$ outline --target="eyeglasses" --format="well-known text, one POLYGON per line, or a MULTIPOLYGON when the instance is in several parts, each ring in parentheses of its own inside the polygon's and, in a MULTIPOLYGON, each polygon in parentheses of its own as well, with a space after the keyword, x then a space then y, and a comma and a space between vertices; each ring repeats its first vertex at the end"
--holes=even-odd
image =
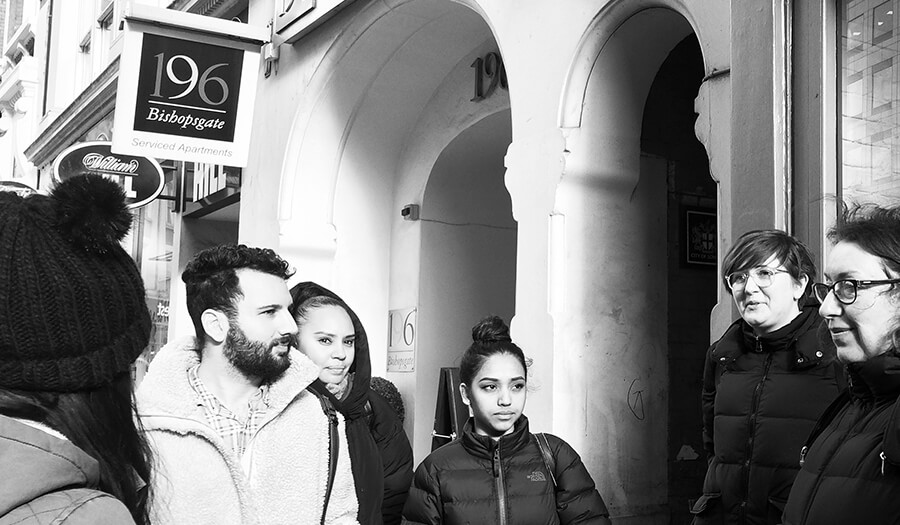
POLYGON ((843 279, 830 284, 824 283, 814 283, 812 286, 815 295, 820 302, 824 302, 828 294, 833 291, 836 299, 842 304, 847 305, 854 303, 857 298, 858 289, 879 285, 900 283, 900 279, 876 280, 859 280, 843 279))
POLYGON ((726 276, 726 280, 729 286, 732 291, 741 291, 745 286, 749 276, 753 278, 754 282, 760 287, 769 287, 772 283, 772 279, 776 273, 789 273, 788 271, 780 269, 761 266, 748 270, 732 273, 726 276))

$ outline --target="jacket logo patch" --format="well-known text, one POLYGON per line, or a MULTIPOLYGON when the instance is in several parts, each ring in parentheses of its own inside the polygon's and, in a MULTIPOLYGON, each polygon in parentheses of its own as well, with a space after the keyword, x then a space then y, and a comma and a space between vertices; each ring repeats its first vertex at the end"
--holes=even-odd
POLYGON ((537 470, 526 476, 530 481, 535 482, 546 482, 546 478, 543 472, 537 470))

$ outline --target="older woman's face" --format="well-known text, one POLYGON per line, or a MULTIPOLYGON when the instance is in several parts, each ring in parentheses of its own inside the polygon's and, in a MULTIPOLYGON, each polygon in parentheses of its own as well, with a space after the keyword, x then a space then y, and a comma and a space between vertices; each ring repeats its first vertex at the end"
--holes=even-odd
POLYGON ((754 277, 748 276, 743 286, 732 289, 732 295, 735 303, 741 316, 754 330, 759 335, 770 333, 789 324, 800 312, 798 302, 804 291, 808 278, 804 275, 800 282, 796 281, 773 255, 762 264, 754 268, 768 268, 777 271, 771 275, 770 284, 761 286, 754 277))
MULTIPOLYGON (((819 312, 826 320, 840 360, 844 362, 862 362, 887 351, 891 346, 891 336, 900 315, 900 300, 892 285, 877 285, 858 289, 856 301, 848 305, 840 303, 835 297, 833 292, 828 294, 820 307, 819 312)), ((853 242, 838 242, 829 254, 825 272, 826 281, 831 282, 843 279, 868 280, 883 280, 897 277, 886 272, 881 258, 866 251, 853 242)))

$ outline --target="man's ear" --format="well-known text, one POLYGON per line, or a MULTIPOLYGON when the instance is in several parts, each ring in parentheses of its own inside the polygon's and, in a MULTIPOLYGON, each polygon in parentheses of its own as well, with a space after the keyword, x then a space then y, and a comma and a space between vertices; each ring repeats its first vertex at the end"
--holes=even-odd
POLYGON ((201 315, 201 323, 206 334, 211 340, 218 344, 224 342, 230 326, 228 318, 223 312, 212 309, 207 309, 201 315))
POLYGON ((466 384, 464 383, 460 383, 459 388, 460 394, 462 398, 464 404, 469 405, 470 405, 470 400, 468 394, 468 388, 466 384))

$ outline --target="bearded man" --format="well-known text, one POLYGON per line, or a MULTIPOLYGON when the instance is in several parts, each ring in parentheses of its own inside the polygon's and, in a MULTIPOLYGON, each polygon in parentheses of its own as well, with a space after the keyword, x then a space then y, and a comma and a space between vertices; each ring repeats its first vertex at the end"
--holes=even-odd
POLYGON ((307 387, 318 378, 318 366, 297 350, 297 326, 288 310, 292 300, 286 282, 292 273, 287 263, 271 250, 237 245, 222 245, 199 252, 183 271, 188 309, 197 337, 167 345, 156 355, 137 393, 139 418, 159 460, 151 486, 153 496, 152 523, 157 524, 203 524, 356 523, 357 503, 341 414, 326 415, 320 398, 307 387))

